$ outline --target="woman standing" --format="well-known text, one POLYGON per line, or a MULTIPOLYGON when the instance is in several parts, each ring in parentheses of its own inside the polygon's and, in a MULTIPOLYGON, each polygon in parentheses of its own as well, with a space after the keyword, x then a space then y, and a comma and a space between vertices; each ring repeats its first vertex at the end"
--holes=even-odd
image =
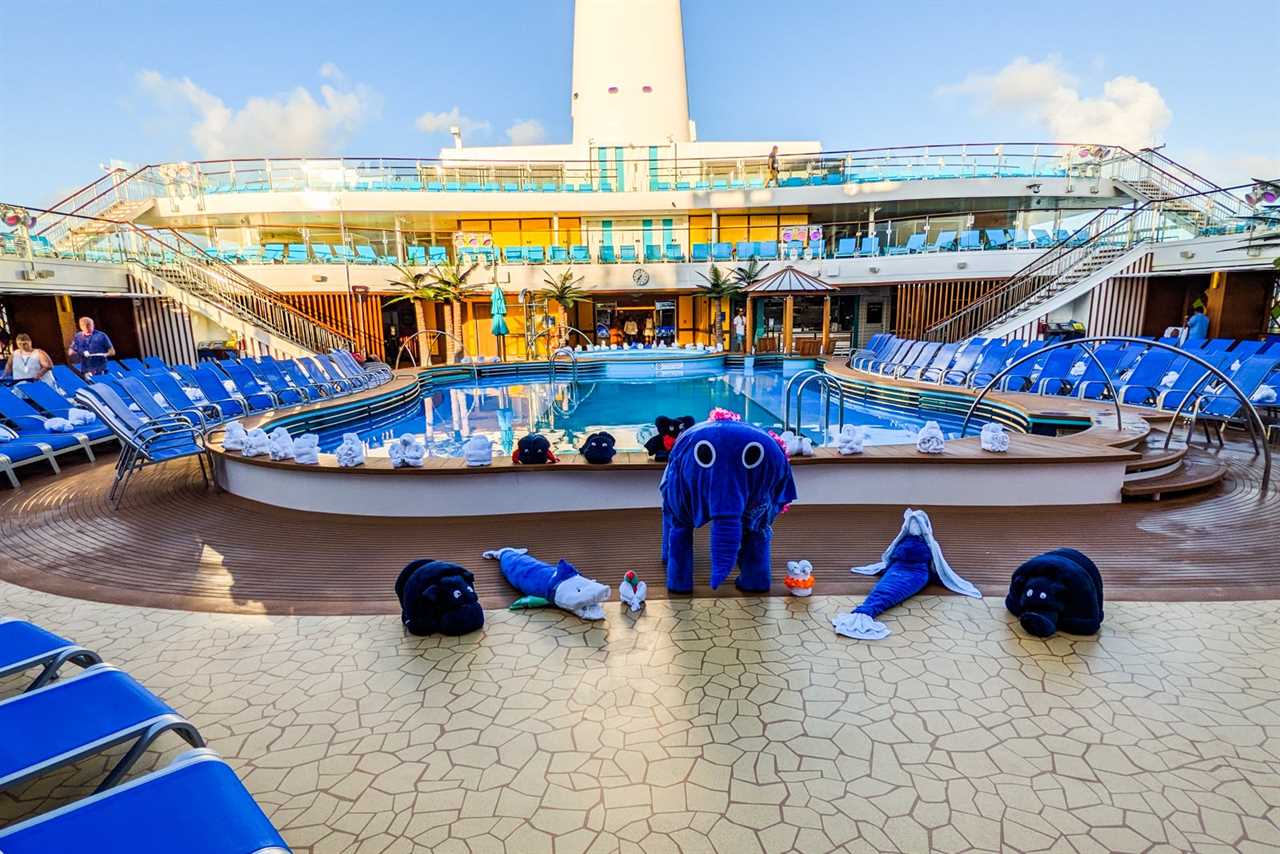
POLYGON ((655 328, 652 316, 646 318, 643 334, 646 347, 652 347, 655 339, 655 328))
POLYGON ((31 380, 41 380, 53 387, 54 382, 51 370, 53 366, 50 358, 45 351, 33 347, 32 341, 29 335, 24 333, 16 336, 14 340, 15 347, 5 368, 3 377, 14 381, 31 380))

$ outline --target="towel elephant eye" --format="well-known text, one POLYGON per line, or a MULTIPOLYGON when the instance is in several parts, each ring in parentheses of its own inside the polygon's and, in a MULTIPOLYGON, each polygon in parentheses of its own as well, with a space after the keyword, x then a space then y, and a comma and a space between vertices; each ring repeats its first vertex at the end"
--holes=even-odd
POLYGON ((1039 594, 1039 598, 1043 600, 1047 598, 1047 594, 1044 592, 1040 592, 1039 594))
POLYGON ((714 446, 706 440, 702 440, 697 443, 694 450, 694 457, 699 466, 705 468, 709 468, 714 464, 716 457, 716 452, 714 446))
POLYGON ((1029 598, 1033 596, 1035 591, 1032 589, 1027 589, 1024 594, 1024 598, 1029 598))
POLYGON ((454 590, 453 593, 453 597, 456 599, 460 599, 462 595, 462 591, 458 590, 454 590))
POLYGON ((764 453, 762 445, 758 442, 750 442, 744 448, 742 454, 742 461, 744 466, 748 469, 752 469, 759 465, 763 460, 764 453))

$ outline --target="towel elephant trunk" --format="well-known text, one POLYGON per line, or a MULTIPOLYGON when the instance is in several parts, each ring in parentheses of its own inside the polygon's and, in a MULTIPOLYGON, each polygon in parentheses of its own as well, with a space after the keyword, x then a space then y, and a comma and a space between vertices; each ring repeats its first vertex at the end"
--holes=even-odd
POLYGON ((743 537, 741 516, 732 517, 716 517, 712 519, 710 537, 711 570, 710 575, 710 587, 716 589, 729 576, 736 564, 743 537))
POLYGON ((1025 611, 1020 618, 1021 625, 1031 636, 1044 638, 1052 636, 1057 630, 1058 614, 1054 611, 1025 611))

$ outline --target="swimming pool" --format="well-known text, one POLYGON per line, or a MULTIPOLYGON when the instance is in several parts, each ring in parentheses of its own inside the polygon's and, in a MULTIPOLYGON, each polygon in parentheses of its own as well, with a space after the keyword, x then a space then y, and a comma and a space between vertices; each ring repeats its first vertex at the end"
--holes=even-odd
MULTIPOLYGON (((494 441, 495 453, 510 454, 517 440, 531 431, 546 434, 558 456, 572 456, 590 433, 606 430, 615 436, 618 451, 640 451, 656 415, 706 417, 711 408, 722 407, 741 414, 746 421, 769 430, 781 431, 784 390, 790 374, 779 368, 759 368, 750 374, 737 370, 721 370, 697 376, 633 379, 610 377, 569 382, 563 370, 557 382, 517 379, 467 381, 427 389, 412 405, 373 420, 366 419, 320 432, 322 450, 333 450, 345 432, 356 432, 376 454, 389 440, 409 432, 422 438, 432 456, 459 457, 464 439, 478 432, 494 441)), ((959 422, 933 414, 920 418, 895 410, 851 402, 846 404, 845 423, 866 426, 868 444, 910 443, 926 420, 938 420, 948 437, 958 434, 959 422)), ((817 442, 820 433, 821 403, 812 385, 804 397, 803 431, 817 442)), ((831 425, 839 421, 833 411, 831 425)))

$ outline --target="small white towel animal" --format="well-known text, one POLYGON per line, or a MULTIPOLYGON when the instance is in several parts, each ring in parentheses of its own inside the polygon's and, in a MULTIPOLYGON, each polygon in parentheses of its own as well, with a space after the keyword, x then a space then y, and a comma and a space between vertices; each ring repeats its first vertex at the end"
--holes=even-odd
POLYGON ((807 437, 799 435, 792 431, 784 431, 780 436, 786 447, 786 452, 789 457, 801 456, 813 456, 815 452, 812 441, 807 437))
POLYGON ((95 422, 97 419, 96 415, 92 411, 76 407, 72 407, 68 410, 67 417, 74 426, 84 426, 95 422))
POLYGON ((784 584, 792 595, 803 598, 808 597, 812 594, 814 582, 812 575, 814 570, 809 560, 787 561, 787 574, 784 580, 784 584))
POLYGON ((830 445, 836 448, 841 455, 853 455, 863 453, 866 436, 866 429, 860 425, 845 424, 838 432, 833 427, 830 445))
POLYGON ((1002 425, 992 422, 983 426, 980 436, 980 441, 982 449, 989 452, 999 453, 1008 452, 1010 441, 1008 432, 1002 425))
POLYGON ((314 465, 319 463, 319 435, 314 433, 307 433, 293 440, 294 461, 300 464, 314 465))
POLYGON ((255 428, 247 432, 241 454, 246 457, 254 457, 266 454, 270 451, 271 440, 266 431, 260 428, 255 428))
POLYGON ((413 434, 406 433, 388 444, 388 452, 394 467, 422 467, 426 456, 426 449, 424 444, 413 434))
POLYGON ((63 433, 72 431, 74 427, 73 423, 68 419, 61 417, 46 418, 43 422, 43 427, 45 431, 55 433, 63 433))
POLYGON ((1180 374, 1176 371, 1169 371, 1160 379, 1159 386, 1163 388, 1172 387, 1180 374))
POLYGON ((622 603, 628 606, 633 613, 641 611, 645 606, 647 591, 647 584, 638 578, 634 571, 629 571, 624 574, 623 582, 619 585, 619 597, 622 603))
POLYGON ((945 438, 938 423, 934 421, 927 421, 917 435, 916 447, 919 452, 929 454, 938 454, 943 453, 945 446, 945 438))
POLYGON ((271 459, 277 461, 293 459, 295 455, 294 441, 286 428, 278 427, 269 434, 269 454, 271 459))
POLYGON ((1079 361, 1072 365, 1069 371, 1069 375, 1072 377, 1079 377, 1083 375, 1087 366, 1084 361, 1079 361))
POLYGON ((1274 387, 1267 385, 1260 385, 1250 399, 1252 403, 1271 404, 1277 402, 1277 392, 1274 387))
POLYGON ((468 438, 463 447, 463 455, 467 465, 472 467, 487 466, 491 464, 493 455, 492 441, 483 435, 475 434, 468 438))
POLYGON ((226 450, 240 451, 244 449, 247 432, 243 425, 237 419, 226 423, 224 430, 223 447, 226 450))
POLYGON ((334 450, 339 465, 343 467, 353 467, 361 465, 365 462, 365 448, 357 433, 345 433, 339 446, 334 450))

